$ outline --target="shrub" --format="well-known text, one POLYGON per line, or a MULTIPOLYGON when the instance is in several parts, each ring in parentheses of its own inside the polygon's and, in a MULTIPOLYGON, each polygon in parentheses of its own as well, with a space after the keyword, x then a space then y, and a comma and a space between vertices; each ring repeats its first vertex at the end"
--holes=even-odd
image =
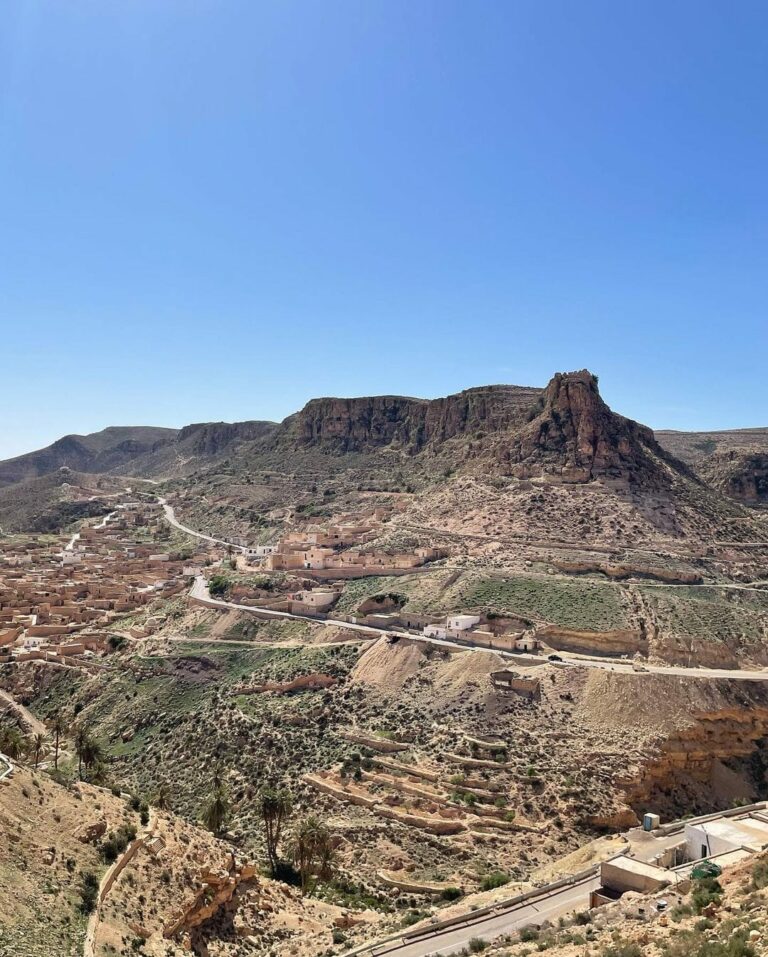
POLYGON ((510 877, 507 873, 500 871, 495 871, 483 878, 480 886, 482 891, 488 891, 505 885, 510 882, 510 877))
POLYGON ((100 850, 103 859, 108 863, 114 862, 120 854, 124 852, 128 845, 136 836, 136 830, 134 826, 130 825, 121 825, 116 832, 112 832, 102 843, 100 850))
POLYGON ((470 953, 479 953, 485 950, 487 946, 487 942, 481 938, 472 938, 469 942, 469 949, 470 953))
POLYGON ((639 945, 633 942, 620 941, 601 951, 601 957, 643 957, 643 952, 639 945))
POLYGON ((699 914, 711 903, 719 903, 722 899, 723 890, 718 880, 713 877, 705 877, 695 881, 691 896, 692 905, 695 913, 699 914))
POLYGON ((96 874, 90 871, 86 871, 81 874, 79 891, 81 898, 80 909, 83 914, 90 914, 95 908, 98 896, 99 880, 96 874))
POLYGON ((226 575, 220 574, 214 574, 209 581, 209 593, 213 596, 218 596, 226 594, 230 587, 231 581, 226 575))
POLYGON ((761 889, 768 886, 768 858, 764 857, 756 862, 752 870, 752 874, 753 886, 757 889, 761 889))
POLYGON ((671 941, 666 945, 663 951, 664 957, 756 957, 756 952, 746 939, 747 929, 740 929, 726 940, 708 939, 701 933, 697 931, 682 931, 671 941))
POLYGON ((419 911, 411 908, 402 918, 400 926, 405 928, 413 925, 423 918, 423 914, 419 911))
POLYGON ((460 888, 451 886, 443 889, 441 893, 441 899, 449 902, 457 900, 464 895, 460 888))

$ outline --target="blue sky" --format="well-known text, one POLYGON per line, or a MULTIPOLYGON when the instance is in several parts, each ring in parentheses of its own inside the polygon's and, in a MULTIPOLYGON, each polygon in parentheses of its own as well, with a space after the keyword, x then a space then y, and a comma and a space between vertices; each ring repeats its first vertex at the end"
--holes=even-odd
POLYGON ((181 425, 193 421, 284 417, 312 396, 387 393, 434 396, 485 383, 545 384, 553 372, 587 367, 599 374, 603 395, 615 409, 656 427, 709 428, 768 425, 765 385, 768 342, 768 6, 765 2, 454 0, 24 0, 0 5, 0 312, 3 360, 0 456, 30 450, 64 434, 119 424, 181 425))

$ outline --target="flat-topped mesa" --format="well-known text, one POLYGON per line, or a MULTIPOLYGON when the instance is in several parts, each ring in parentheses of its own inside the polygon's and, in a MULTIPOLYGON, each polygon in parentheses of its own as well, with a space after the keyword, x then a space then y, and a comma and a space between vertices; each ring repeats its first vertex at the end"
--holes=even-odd
POLYGON ((391 395, 354 398, 320 398, 311 400, 300 412, 285 421, 280 439, 303 446, 319 445, 345 452, 378 449, 388 446, 416 453, 431 445, 474 432, 494 432, 518 426, 525 421, 528 413, 541 393, 539 388, 497 385, 469 389, 443 398, 430 400, 391 395))
POLYGON ((508 448, 501 451, 500 458, 511 473, 521 478, 548 476, 555 480, 579 483, 603 477, 635 483, 651 476, 658 468, 650 454, 664 456, 650 429, 611 411, 600 396, 596 376, 586 370, 556 374, 542 393, 539 412, 516 434, 512 436, 508 448))

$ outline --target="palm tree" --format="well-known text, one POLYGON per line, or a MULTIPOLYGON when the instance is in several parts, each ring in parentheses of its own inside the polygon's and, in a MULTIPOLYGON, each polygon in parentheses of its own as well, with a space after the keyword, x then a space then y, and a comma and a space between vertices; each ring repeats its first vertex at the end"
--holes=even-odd
POLYGON ((220 835, 223 830, 230 813, 230 803, 227 789, 223 783, 219 783, 213 789, 208 800, 202 810, 201 819, 204 825, 215 835, 220 835))
POLYGON ((276 874, 279 862, 278 849, 283 825, 291 812, 293 804, 292 797, 289 791, 284 788, 265 787, 260 793, 258 799, 258 807, 265 826, 267 854, 272 874, 276 874))
POLYGON ((293 859, 300 872, 302 895, 306 894, 310 887, 313 875, 317 874, 325 879, 329 878, 333 854, 330 831, 315 815, 308 815, 299 825, 294 835, 293 844, 293 859))
POLYGON ((170 810, 171 806, 170 797, 170 789, 167 783, 164 781, 159 784, 153 803, 159 810, 170 810))
POLYGON ((60 738, 65 729, 64 719, 60 715, 56 715, 49 725, 54 736, 54 765, 55 769, 58 769, 59 750, 60 738))
POLYGON ((83 756, 83 761, 86 767, 89 771, 96 766, 101 764, 103 760, 103 750, 101 745, 97 739, 89 735, 87 741, 86 747, 83 756))
POLYGON ((32 746, 32 750, 34 751, 34 765, 37 770, 39 765, 40 755, 46 744, 47 738, 45 734, 41 732, 39 732, 34 735, 32 746))
POLYGON ((75 733, 75 749, 78 756, 78 773, 81 781, 83 778, 83 767, 90 769, 101 762, 103 758, 103 750, 99 742, 93 737, 85 726, 79 725, 75 733))

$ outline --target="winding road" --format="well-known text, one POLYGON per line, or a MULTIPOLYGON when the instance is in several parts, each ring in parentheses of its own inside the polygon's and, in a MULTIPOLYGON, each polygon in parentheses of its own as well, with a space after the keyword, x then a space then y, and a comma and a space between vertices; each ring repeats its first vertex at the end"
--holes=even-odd
MULTIPOLYGON (((230 602, 210 597, 206 579, 201 575, 196 578, 190 592, 190 598, 197 599, 211 606, 227 610, 237 610, 268 618, 306 621, 327 624, 366 634, 371 637, 389 636, 414 639, 437 646, 478 652, 491 651, 508 661, 527 665, 544 664, 546 659, 540 656, 473 645, 468 642, 431 638, 410 632, 390 629, 381 629, 329 617, 320 619, 309 616, 230 602)), ((627 659, 598 659, 575 656, 564 652, 558 655, 561 660, 552 663, 561 668, 582 667, 636 675, 639 679, 649 675, 663 675, 689 679, 725 679, 743 681, 768 681, 768 670, 746 670, 647 665, 643 671, 636 671, 627 659)), ((184 525, 177 520, 172 506, 164 498, 158 498, 166 518, 171 525, 192 536, 217 544, 242 550, 242 546, 206 535, 184 525)), ((733 585, 736 589, 746 587, 733 585)))
MULTIPOLYGON (((304 621, 330 625, 367 634, 372 638, 387 636, 411 639, 441 647, 478 652, 492 652, 510 662, 528 665, 543 665, 549 661, 544 656, 494 649, 463 642, 433 638, 409 632, 377 628, 352 623, 339 619, 314 617, 235 603, 210 597, 207 580, 201 575, 195 579, 189 594, 190 598, 199 600, 209 606, 229 610, 235 610, 252 613, 260 617, 304 621)), ((548 663, 560 668, 583 667, 634 675, 639 678, 655 675, 664 675, 690 679, 715 679, 720 678, 743 681, 768 681, 768 670, 735 670, 646 665, 644 671, 636 671, 628 660, 610 659, 599 660, 568 655, 564 653, 559 656, 560 660, 548 663)))
POLYGON ((179 522, 175 515, 173 507, 169 504, 165 498, 158 497, 157 501, 162 506, 166 520, 174 527, 183 532, 196 538, 240 551, 244 551, 243 546, 199 532, 179 522))

